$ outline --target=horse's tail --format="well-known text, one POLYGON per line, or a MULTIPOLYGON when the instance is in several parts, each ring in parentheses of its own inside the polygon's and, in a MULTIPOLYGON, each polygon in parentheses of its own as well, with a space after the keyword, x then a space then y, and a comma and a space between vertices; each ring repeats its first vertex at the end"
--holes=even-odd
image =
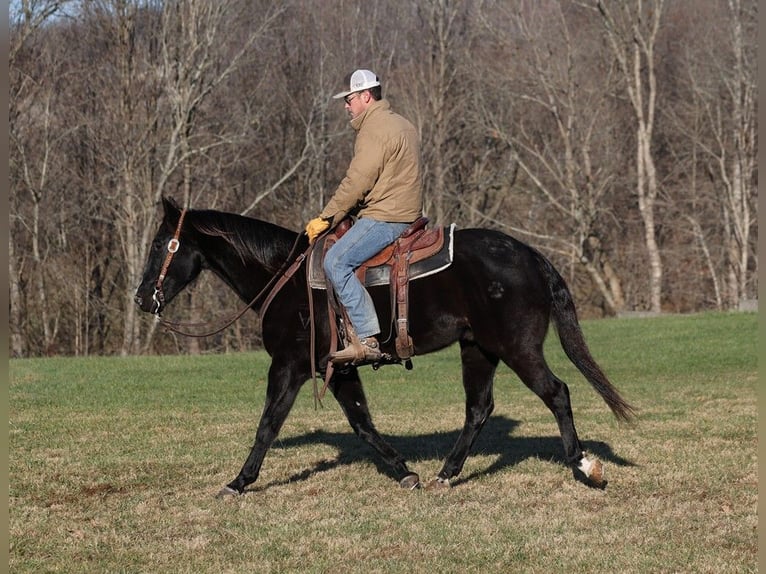
POLYGON ((566 283, 560 274, 546 258, 541 256, 542 262, 542 268, 547 279, 552 298, 553 308, 552 317, 563 349, 568 357, 594 388, 603 399, 618 419, 629 421, 635 416, 635 408, 623 399, 591 355, 578 320, 577 313, 571 293, 566 283))

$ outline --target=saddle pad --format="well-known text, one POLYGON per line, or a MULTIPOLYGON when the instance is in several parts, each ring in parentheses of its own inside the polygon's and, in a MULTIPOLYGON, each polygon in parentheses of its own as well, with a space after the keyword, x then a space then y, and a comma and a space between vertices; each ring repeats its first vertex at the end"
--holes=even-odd
MULTIPOLYGON (((409 281, 435 274, 449 267, 453 258, 453 240, 456 224, 452 223, 445 231, 445 241, 441 250, 428 258, 412 263, 409 267, 409 281)), ((327 290, 326 279, 322 264, 322 255, 324 251, 324 242, 328 236, 324 236, 317 241, 309 256, 308 269, 310 286, 314 289, 327 290)), ((390 265, 384 264, 368 268, 365 275, 365 286, 367 287, 390 284, 390 265)))

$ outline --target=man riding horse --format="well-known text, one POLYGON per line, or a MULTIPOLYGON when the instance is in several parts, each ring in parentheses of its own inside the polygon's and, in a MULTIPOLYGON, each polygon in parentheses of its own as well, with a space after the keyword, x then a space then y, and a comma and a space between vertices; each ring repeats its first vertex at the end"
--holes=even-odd
POLYGON ((367 69, 358 69, 347 80, 349 89, 332 96, 343 100, 356 134, 353 157, 342 181, 322 212, 307 224, 305 230, 311 244, 326 230, 335 226, 348 215, 356 215, 357 221, 329 249, 324 260, 324 270, 339 303, 345 309, 349 322, 344 325, 348 344, 345 348, 330 355, 333 364, 363 364, 378 361, 382 355, 376 335, 381 331, 376 311, 371 297, 355 272, 363 263, 393 242, 415 221, 421 217, 423 208, 418 135, 415 127, 408 120, 392 111, 389 102, 382 98, 382 86, 377 75, 367 69))

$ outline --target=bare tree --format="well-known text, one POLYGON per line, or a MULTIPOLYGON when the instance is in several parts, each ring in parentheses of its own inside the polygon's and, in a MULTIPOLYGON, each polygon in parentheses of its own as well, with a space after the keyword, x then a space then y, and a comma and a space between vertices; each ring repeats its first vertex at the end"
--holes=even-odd
MULTIPOLYGON (((261 21, 252 23, 253 27, 238 46, 226 58, 220 49, 228 32, 243 15, 242 3, 231 0, 210 3, 202 0, 164 2, 162 13, 160 83, 163 95, 158 113, 165 108, 169 113, 164 158, 153 193, 153 200, 146 207, 155 207, 167 190, 170 179, 176 174, 180 179, 183 205, 190 206, 195 202, 192 196, 192 161, 197 157, 209 154, 213 148, 235 144, 244 140, 244 132, 232 133, 202 133, 197 118, 204 104, 219 87, 223 85, 247 56, 258 38, 262 36, 283 9, 278 7, 265 13, 261 21)), ((147 252, 149 239, 153 230, 151 225, 144 225, 137 246, 138 250, 131 266, 137 280, 147 252)), ((191 338, 188 343, 193 353, 199 350, 199 339, 191 338)), ((135 283, 129 283, 128 301, 132 300, 132 287, 135 283)), ((130 305, 128 316, 132 320, 135 308, 130 305)), ((156 214, 156 209, 150 209, 148 214, 156 214)), ((152 339, 150 330, 146 343, 152 339)), ((203 190, 197 189, 197 198, 203 190)))
POLYGON ((58 316, 49 302, 46 280, 46 251, 44 238, 43 203, 50 192, 50 182, 56 175, 56 150, 65 134, 56 123, 54 110, 57 99, 57 86, 48 84, 34 73, 33 68, 53 70, 60 64, 58 58, 42 44, 33 40, 41 28, 66 5, 66 1, 38 1, 22 0, 13 16, 9 55, 11 81, 10 86, 9 134, 11 145, 10 165, 13 178, 28 195, 30 210, 23 210, 16 194, 12 194, 10 211, 11 229, 9 236, 10 323, 12 355, 19 356, 24 354, 26 343, 23 329, 21 275, 23 266, 17 257, 15 226, 19 224, 29 232, 32 263, 29 267, 34 281, 42 331, 42 344, 44 349, 51 350, 58 328, 58 316))
POLYGON ((714 63, 719 89, 700 94, 712 138, 701 147, 710 159, 709 169, 712 175, 719 183, 721 206, 725 231, 724 238, 727 260, 726 280, 729 306, 736 307, 743 300, 754 295, 757 272, 757 253, 751 240, 751 232, 756 221, 755 202, 757 195, 757 80, 755 59, 754 36, 757 25, 757 8, 755 3, 744 0, 727 0, 727 30, 728 50, 718 44, 706 54, 710 62, 714 63))
POLYGON ((685 25, 692 27, 681 43, 684 47, 677 57, 678 64, 673 70, 681 96, 663 111, 673 129, 676 151, 684 176, 690 183, 686 192, 678 198, 687 203, 682 218, 689 222, 689 231, 699 249, 713 292, 710 297, 718 308, 736 308, 742 300, 754 296, 758 261, 752 233, 757 229, 755 216, 757 140, 755 130, 757 112, 755 70, 756 3, 751 0, 728 0, 709 4, 698 16, 690 18, 687 6, 673 6, 682 11, 685 25))
POLYGON ((449 155, 448 140, 457 130, 456 120, 457 108, 450 103, 451 93, 454 89, 457 72, 455 51, 460 40, 463 9, 460 2, 451 2, 447 0, 432 0, 422 4, 420 11, 426 34, 425 55, 422 68, 418 70, 419 95, 425 99, 423 128, 424 136, 425 163, 426 195, 430 200, 434 221, 447 222, 447 202, 450 197, 448 171, 452 159, 449 155))
POLYGON ((16 61, 19 52, 25 45, 31 36, 42 26, 64 8, 67 4, 71 4, 74 0, 21 0, 10 5, 9 9, 13 33, 10 38, 9 59, 12 67, 16 61))
POLYGON ((655 48, 663 10, 664 0, 597 0, 597 5, 608 41, 623 77, 626 91, 635 116, 636 140, 636 193, 639 209, 644 225, 644 238, 650 267, 650 307, 653 312, 661 312, 663 267, 656 236, 655 205, 659 189, 653 149, 653 138, 655 126, 657 88, 655 48))
POLYGON ((110 93, 113 99, 105 103, 102 120, 109 118, 111 136, 99 125, 106 154, 117 176, 114 221, 122 255, 125 275, 123 306, 124 311, 122 355, 141 351, 151 338, 154 326, 138 320, 132 299, 146 256, 149 240, 157 224, 159 198, 175 185, 180 186, 184 204, 190 206, 202 191, 192 189, 193 159, 210 159, 214 150, 242 141, 249 121, 239 122, 239 132, 211 132, 199 119, 206 103, 225 83, 279 13, 279 8, 258 14, 260 19, 248 18, 245 4, 231 0, 213 3, 196 0, 185 2, 163 2, 158 8, 137 0, 111 0, 85 3, 84 12, 89 21, 103 21, 103 38, 114 47, 111 54, 115 82, 100 84, 101 97, 110 93), (244 37, 233 35, 241 19, 253 25, 244 37))
MULTIPOLYGON (((549 223, 556 222, 547 234, 539 228, 542 221, 533 218, 516 231, 545 242, 569 260, 582 264, 603 298, 608 313, 615 314, 623 310, 625 303, 621 280, 609 257, 604 230, 612 220, 606 199, 614 183, 615 157, 603 151, 611 146, 604 126, 610 116, 610 93, 613 82, 612 68, 602 61, 587 29, 582 13, 577 13, 572 3, 554 0, 541 2, 517 2, 512 9, 494 13, 483 22, 495 41, 507 47, 506 52, 516 51, 513 78, 500 80, 498 89, 513 95, 513 113, 500 114, 485 103, 480 103, 488 130, 504 139, 529 186, 531 202, 542 200, 547 208, 549 223), (596 74, 600 64, 606 73, 596 74)), ((502 59, 490 76, 502 78, 502 59)), ((523 188, 516 193, 526 193, 523 188)))

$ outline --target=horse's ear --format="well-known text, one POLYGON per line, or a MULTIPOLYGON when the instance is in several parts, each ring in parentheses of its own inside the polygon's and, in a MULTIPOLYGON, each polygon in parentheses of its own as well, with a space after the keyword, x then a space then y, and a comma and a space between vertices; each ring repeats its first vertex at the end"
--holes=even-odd
POLYGON ((165 216, 165 220, 172 225, 176 225, 180 217, 180 207, 175 200, 171 197, 167 196, 162 196, 162 202, 165 216))

